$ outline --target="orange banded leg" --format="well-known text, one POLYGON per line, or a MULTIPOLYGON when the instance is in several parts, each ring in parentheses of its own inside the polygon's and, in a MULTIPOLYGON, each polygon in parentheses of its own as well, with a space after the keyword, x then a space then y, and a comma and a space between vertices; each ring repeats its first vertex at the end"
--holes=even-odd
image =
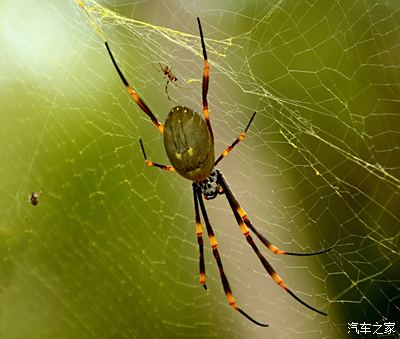
POLYGON ((212 137, 213 137, 213 133, 209 117, 208 103, 207 98, 208 91, 209 85, 209 66, 206 49, 202 30, 201 23, 199 17, 197 17, 202 47, 203 56, 204 60, 203 81, 202 82, 202 95, 203 113, 207 126, 210 132, 212 137))
MULTIPOLYGON (((248 243, 256 254, 267 272, 276 283, 295 299, 304 306, 322 315, 326 316, 327 314, 311 306, 302 300, 298 297, 286 286, 282 280, 277 274, 273 268, 261 253, 254 242, 251 236, 249 231, 237 209, 238 204, 221 173, 219 171, 218 178, 218 182, 223 189, 227 199, 234 214, 236 220, 240 228, 248 243)), ((278 253, 281 254, 287 254, 285 253, 278 253)))
POLYGON ((226 148, 223 152, 218 158, 215 162, 214 166, 215 166, 226 156, 231 152, 236 145, 244 139, 249 128, 256 114, 256 112, 254 112, 245 129, 231 145, 226 148))
POLYGON ((148 159, 141 139, 139 139, 140 144, 143 155, 144 156, 145 164, 150 167, 157 167, 162 169, 165 170, 173 172, 175 171, 175 168, 173 166, 169 165, 164 165, 156 163, 152 162, 154 161, 148 160, 148 159))
POLYGON ((204 253, 203 242, 203 238, 202 236, 203 234, 199 211, 198 202, 196 194, 196 188, 195 183, 192 184, 193 192, 193 197, 194 201, 195 213, 196 231, 199 248, 199 258, 200 280, 200 284, 206 289, 207 289, 205 272, 204 253))
POLYGON ((144 113, 148 115, 152 121, 154 123, 161 133, 163 133, 164 128, 163 126, 157 119, 145 103, 140 98, 135 90, 131 88, 128 82, 117 64, 111 51, 107 42, 104 43, 106 47, 113 64, 119 75, 119 76, 123 83, 126 87, 128 92, 135 102, 137 103, 144 113))
POLYGON ((244 210, 243 210, 231 191, 222 175, 221 176, 220 181, 223 182, 222 188, 225 190, 225 186, 232 202, 232 209, 238 212, 239 215, 246 225, 257 237, 269 250, 275 254, 281 255, 304 256, 310 256, 322 254, 330 251, 332 248, 323 249, 315 252, 309 253, 303 253, 291 252, 282 250, 275 246, 259 232, 257 230, 252 224, 244 210))
POLYGON ((220 275, 222 285, 230 306, 232 307, 253 323, 263 327, 268 327, 269 325, 261 323, 255 320, 251 317, 245 312, 236 304, 227 278, 224 272, 222 261, 219 254, 218 248, 218 244, 216 239, 211 225, 208 218, 204 203, 202 199, 202 194, 198 187, 194 187, 197 194, 197 198, 200 206, 205 224, 215 260, 216 260, 220 275))

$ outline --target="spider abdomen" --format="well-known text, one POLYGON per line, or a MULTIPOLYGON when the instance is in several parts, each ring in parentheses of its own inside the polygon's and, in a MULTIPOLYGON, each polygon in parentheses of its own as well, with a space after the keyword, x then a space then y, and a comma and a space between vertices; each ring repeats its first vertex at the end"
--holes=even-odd
POLYGON ((183 106, 178 106, 171 109, 166 119, 164 127, 164 144, 166 152, 171 164, 180 175, 187 179, 198 182, 208 178, 214 166, 214 160, 215 160, 213 139, 205 121, 202 116, 188 108, 183 106))

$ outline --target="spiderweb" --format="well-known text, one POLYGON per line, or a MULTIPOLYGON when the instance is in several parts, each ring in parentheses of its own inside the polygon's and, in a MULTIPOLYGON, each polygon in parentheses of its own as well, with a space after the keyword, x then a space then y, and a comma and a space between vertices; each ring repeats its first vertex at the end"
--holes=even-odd
POLYGON ((30 0, 20 4, 4 2, 0 5, 2 52, 0 59, 1 102, 0 119, 1 168, 0 221, 0 298, 0 338, 174 338, 181 337, 252 338, 339 338, 356 335, 348 332, 347 322, 374 323, 395 322, 399 330, 400 118, 399 76, 400 24, 399 4, 394 1, 310 1, 304 2, 282 1, 111 1, 59 2, 30 0), (271 325, 266 329, 256 327, 227 305, 207 237, 205 254, 208 291, 204 291, 198 282, 198 254, 190 183, 176 174, 145 167, 138 142, 141 136, 150 160, 167 164, 160 134, 126 93, 108 57, 102 41, 106 38, 127 78, 162 122, 173 105, 180 104, 201 112, 201 78, 203 62, 195 16, 201 17, 211 66, 209 101, 217 155, 238 136, 254 111, 258 113, 246 139, 219 165, 235 195, 256 227, 279 248, 306 253, 333 246, 331 253, 309 258, 274 256, 259 246, 287 285, 308 303, 329 313, 329 317, 318 316, 295 301, 268 277, 244 239, 226 202, 222 197, 206 203, 227 274, 238 304, 256 319, 271 325), (179 81, 167 87, 172 103, 165 97, 165 80, 158 63, 172 67, 179 81), (30 206, 26 200, 30 191, 42 191, 38 207, 30 206))

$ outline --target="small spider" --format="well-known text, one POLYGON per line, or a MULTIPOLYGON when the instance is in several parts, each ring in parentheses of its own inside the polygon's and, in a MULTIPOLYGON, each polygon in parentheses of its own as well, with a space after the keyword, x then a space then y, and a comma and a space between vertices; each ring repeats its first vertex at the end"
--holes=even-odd
POLYGON ((164 75, 164 78, 168 77, 167 78, 167 82, 165 88, 165 92, 167 96, 167 97, 171 102, 171 99, 168 93, 168 86, 169 82, 173 83, 178 87, 176 83, 176 82, 178 79, 172 72, 172 66, 170 69, 168 65, 163 66, 161 65, 163 64, 159 63, 160 68, 164 75))
POLYGON ((184 106, 173 107, 168 114, 164 125, 160 123, 148 107, 129 84, 116 62, 107 42, 104 42, 113 64, 128 92, 141 109, 145 113, 164 136, 164 144, 167 155, 172 165, 164 165, 156 163, 148 159, 141 138, 139 140, 146 166, 157 167, 167 171, 176 172, 192 182, 196 229, 199 251, 200 284, 207 289, 206 282, 203 243, 203 230, 200 215, 201 211, 216 263, 218 267, 222 285, 230 306, 239 312, 250 321, 265 328, 267 324, 256 321, 239 307, 236 303, 224 269, 218 248, 218 244, 212 227, 208 217, 203 199, 213 199, 220 195, 225 195, 240 229, 247 242, 255 253, 266 271, 275 282, 302 305, 322 315, 328 315, 303 301, 290 290, 265 258, 256 245, 251 235, 250 231, 271 251, 276 255, 310 256, 324 253, 329 251, 333 248, 324 249, 311 253, 297 253, 280 250, 262 235, 253 225, 245 212, 233 194, 220 170, 215 167, 237 144, 243 140, 256 114, 254 113, 244 130, 231 145, 226 148, 215 161, 214 140, 212 128, 210 123, 207 96, 209 81, 209 66, 200 19, 197 18, 204 61, 202 88, 202 96, 203 116, 184 106))
POLYGON ((38 205, 40 196, 41 194, 41 192, 33 192, 29 195, 28 199, 28 203, 29 202, 34 206, 38 205))

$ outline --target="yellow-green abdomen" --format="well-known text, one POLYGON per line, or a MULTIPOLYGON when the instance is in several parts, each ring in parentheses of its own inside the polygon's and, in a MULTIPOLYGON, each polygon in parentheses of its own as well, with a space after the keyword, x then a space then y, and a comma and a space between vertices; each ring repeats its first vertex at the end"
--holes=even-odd
POLYGON ((182 106, 178 106, 171 109, 167 117, 164 127, 164 144, 166 152, 171 164, 179 174, 187 179, 194 181, 202 181, 208 178, 214 166, 215 157, 214 150, 214 142, 206 123, 202 116, 188 108, 182 106))

